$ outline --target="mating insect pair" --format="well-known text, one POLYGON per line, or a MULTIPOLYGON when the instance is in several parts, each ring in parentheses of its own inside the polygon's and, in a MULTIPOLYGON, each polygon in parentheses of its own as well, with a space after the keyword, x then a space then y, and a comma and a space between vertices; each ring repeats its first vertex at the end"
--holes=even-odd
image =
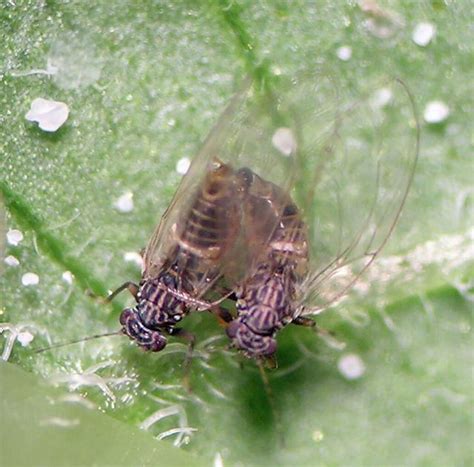
POLYGON ((183 329, 175 327, 190 310, 209 310, 228 323, 227 333, 234 345, 249 357, 271 358, 277 349, 274 335, 277 330, 295 319, 293 306, 297 284, 301 281, 308 255, 306 228, 293 201, 281 188, 263 179, 246 167, 236 170, 215 159, 210 162, 205 178, 188 210, 170 227, 171 237, 169 250, 160 258, 156 256, 156 250, 163 240, 160 225, 145 252, 145 267, 140 285, 125 283, 113 295, 126 288, 136 297, 137 305, 122 312, 120 319, 124 333, 146 350, 161 351, 167 343, 164 334, 184 337, 193 343, 194 337, 183 329), (229 312, 220 306, 221 299, 214 302, 204 301, 205 294, 213 289, 224 290, 217 283, 222 276, 231 292, 224 295, 224 299, 232 293, 236 298, 237 315, 235 319, 229 312), (238 262, 251 264, 240 279, 235 278, 236 266, 241 266, 238 262))
POLYGON ((233 345, 249 357, 271 359, 277 349, 275 333, 289 323, 308 325, 315 324, 311 318, 341 299, 384 246, 398 219, 412 181, 418 152, 418 129, 411 97, 402 81, 391 80, 371 89, 357 90, 351 82, 344 86, 317 74, 290 81, 278 98, 268 92, 263 98, 249 86, 235 96, 210 134, 180 185, 175 196, 145 250, 142 279, 139 285, 126 283, 110 297, 125 289, 131 290, 138 304, 121 312, 122 331, 146 350, 159 351, 166 346, 166 335, 183 337, 193 344, 194 336, 176 325, 192 310, 213 312, 228 324, 226 331, 233 345), (236 299, 236 310, 232 314, 220 305, 231 293, 236 299))

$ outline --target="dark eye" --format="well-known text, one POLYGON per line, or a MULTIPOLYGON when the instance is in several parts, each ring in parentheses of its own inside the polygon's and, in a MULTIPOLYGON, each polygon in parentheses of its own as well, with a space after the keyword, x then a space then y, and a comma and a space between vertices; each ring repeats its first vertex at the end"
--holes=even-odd
POLYGON ((166 275, 162 276, 162 283, 168 287, 171 288, 176 288, 176 284, 175 279, 174 277, 168 274, 164 274, 166 275))
POLYGON ((232 321, 226 330, 228 337, 232 339, 236 337, 239 327, 240 329, 241 324, 239 321, 235 320, 233 321, 232 321))
POLYGON ((296 215, 298 212, 296 205, 292 204, 290 204, 284 207, 283 216, 289 216, 296 215))
POLYGON ((239 180, 243 188, 247 191, 250 186, 253 178, 253 173, 249 168, 245 167, 240 169, 237 172, 237 177, 239 180))

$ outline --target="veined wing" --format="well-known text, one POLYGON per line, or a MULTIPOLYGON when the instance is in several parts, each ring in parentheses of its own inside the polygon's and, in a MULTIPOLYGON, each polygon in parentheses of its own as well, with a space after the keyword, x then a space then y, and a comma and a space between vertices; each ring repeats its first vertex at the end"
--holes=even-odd
MULTIPOLYGON (((300 208, 308 196, 308 185, 304 178, 318 148, 333 135, 335 91, 320 74, 303 74, 295 79, 281 78, 275 86, 271 95, 267 95, 263 105, 253 108, 248 106, 236 138, 240 148, 236 153, 247 153, 252 157, 240 157, 236 172, 242 188, 243 224, 241 241, 235 252, 235 260, 226 264, 226 276, 236 281, 252 275, 254 270, 265 261, 275 264, 290 260, 296 262, 301 273, 305 270, 307 254, 306 230, 300 214, 300 208), (277 263, 269 259, 278 257, 277 263)), ((311 179, 310 184, 316 183, 311 179)))
MULTIPOLYGON (((234 283, 252 274, 253 270, 262 262, 269 251, 274 251, 281 246, 269 244, 276 241, 278 236, 284 232, 287 238, 281 239, 287 244, 301 249, 301 256, 305 256, 303 249, 307 247, 303 240, 297 239, 303 233, 300 226, 293 228, 284 223, 293 222, 289 210, 293 210, 292 196, 299 188, 295 182, 301 178, 300 171, 304 173, 306 161, 309 153, 307 140, 313 143, 314 138, 323 139, 333 125, 328 116, 333 117, 333 107, 326 104, 326 89, 321 88, 319 80, 312 80, 310 90, 297 79, 286 79, 281 77, 271 90, 263 94, 257 90, 251 89, 246 100, 234 115, 233 129, 222 148, 225 160, 232 164, 235 168, 242 195, 243 213, 242 235, 224 265, 225 276, 234 283), (308 126, 306 120, 310 114, 312 124, 318 126, 308 126), (305 134, 309 128, 311 134, 305 134)), ((294 216, 295 222, 299 224, 298 215, 294 216)))
POLYGON ((242 198, 242 228, 246 248, 250 259, 248 262, 249 266, 245 275, 249 278, 254 272, 255 268, 265 263, 270 267, 276 267, 285 266, 296 269, 299 276, 306 272, 308 253, 307 230, 298 208, 291 197, 289 192, 277 185, 260 177, 249 169, 245 168, 237 171, 237 176, 246 187, 242 198))
MULTIPOLYGON (((292 136, 288 136, 289 126, 293 126, 293 118, 289 111, 291 93, 276 97, 270 92, 265 92, 249 83, 233 99, 210 134, 183 180, 173 201, 152 238, 145 254, 145 274, 153 275, 168 257, 170 249, 176 241, 176 225, 184 225, 191 206, 206 176, 212 169, 212 164, 217 161, 231 168, 235 171, 239 194, 243 196, 245 181, 241 176, 243 167, 251 167, 251 172, 275 184, 282 193, 288 193, 295 179, 297 152, 292 136)), ((248 270, 251 265, 255 249, 251 252, 246 241, 244 231, 241 236, 225 258, 220 258, 219 262, 228 279, 228 285, 233 286, 248 270)), ((257 212, 262 230, 260 238, 263 245, 279 221, 281 207, 277 204, 274 211, 262 210, 257 212)))
POLYGON ((365 83, 362 90, 350 81, 343 83, 328 79, 326 84, 318 83, 318 88, 327 87, 327 92, 320 96, 328 113, 328 122, 311 119, 310 113, 303 115, 301 130, 306 137, 303 169, 297 186, 311 187, 297 193, 310 231, 311 255, 311 271, 300 286, 299 295, 298 314, 309 315, 319 313, 343 297, 381 251, 391 234, 400 215, 413 179, 419 148, 419 129, 413 100, 407 86, 401 80, 391 79, 370 87, 365 83), (328 95, 333 97, 332 103, 327 101, 328 95))
MULTIPOLYGON (((171 250, 176 243, 176 226, 184 224, 196 196, 216 161, 237 170, 243 167, 252 167, 253 171, 278 185, 282 190, 289 191, 295 179, 295 172, 297 157, 297 149, 291 145, 295 142, 284 133, 293 120, 290 110, 291 100, 273 96, 270 92, 262 92, 247 79, 242 90, 235 95, 210 133, 182 181, 170 205, 152 236, 144 254, 144 277, 155 276, 169 256, 171 250)), ((230 255, 220 261, 227 272, 233 271, 229 276, 240 277, 249 265, 249 257, 245 242, 237 242, 230 255)), ((278 221, 278 216, 270 216, 265 228, 270 233, 278 221)))
POLYGON ((177 190, 171 202, 154 231, 145 250, 144 257, 144 266, 143 277, 155 277, 162 266, 169 258, 170 252, 177 242, 175 231, 177 225, 182 225, 188 216, 193 203, 209 172, 213 170, 213 166, 221 153, 220 148, 225 142, 232 130, 232 123, 234 115, 246 98, 251 83, 247 81, 240 92, 236 94, 223 112, 206 139, 200 151, 193 159, 187 172, 183 177, 177 190))

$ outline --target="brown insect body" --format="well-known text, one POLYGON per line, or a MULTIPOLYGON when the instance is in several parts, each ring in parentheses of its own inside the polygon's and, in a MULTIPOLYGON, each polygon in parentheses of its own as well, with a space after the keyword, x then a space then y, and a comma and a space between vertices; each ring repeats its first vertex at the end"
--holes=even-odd
POLYGON ((181 332, 175 325, 193 308, 198 308, 203 305, 201 298, 209 291, 221 275, 221 265, 223 258, 233 244, 239 228, 239 210, 234 173, 228 165, 213 161, 188 210, 170 228, 171 238, 169 251, 162 262, 158 261, 154 251, 157 243, 155 238, 162 231, 158 228, 145 253, 145 268, 136 297, 138 304, 133 308, 125 309, 120 316, 122 331, 146 350, 157 351, 163 349, 167 341, 163 333, 171 335, 181 332))
MULTIPOLYGON (((254 132, 252 144, 248 142, 249 134, 242 131, 242 154, 246 155, 249 148, 256 148, 266 165, 251 165, 252 169, 241 169, 236 174, 243 189, 243 228, 248 257, 245 272, 239 276, 235 291, 237 298, 237 316, 227 328, 227 334, 235 347, 249 357, 266 360, 276 352, 276 332, 287 324, 314 325, 313 317, 329 308, 347 295, 353 285, 373 262, 387 242, 396 225, 412 182, 419 149, 419 130, 412 96, 403 82, 397 79, 384 80, 367 89, 354 87, 353 83, 308 75, 292 80, 286 94, 279 96, 273 108, 281 118, 275 119, 273 110, 269 110, 270 117, 258 119, 262 123, 260 133, 254 132), (390 94, 389 104, 379 104, 373 94, 379 87, 390 94), (285 157, 270 153, 268 141, 285 157), (286 164, 283 172, 274 169, 278 164, 286 164), (295 193, 301 212, 289 193, 295 193), (397 140, 397 145, 386 143, 397 140)), ((250 118, 246 128, 258 128, 250 118)))
POLYGON ((295 309, 296 286, 302 279, 307 268, 308 254, 307 230, 296 205, 288 194, 278 186, 263 179, 248 169, 242 169, 237 172, 241 183, 245 187, 243 198, 243 220, 247 246, 253 259, 253 266, 237 288, 236 292, 238 316, 227 329, 228 336, 232 339, 233 345, 251 357, 268 357, 275 353, 276 349, 275 333, 295 318, 295 309))

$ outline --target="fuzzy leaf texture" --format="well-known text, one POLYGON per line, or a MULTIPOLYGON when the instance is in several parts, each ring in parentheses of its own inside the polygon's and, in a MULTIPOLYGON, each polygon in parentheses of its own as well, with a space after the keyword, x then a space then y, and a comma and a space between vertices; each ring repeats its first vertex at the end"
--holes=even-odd
MULTIPOLYGON (((0 368, 2 399, 1 465, 111 465, 472 465, 472 315, 472 149, 470 137, 472 38, 469 2, 413 2, 249 1, 75 2, 21 0, 0 6, 0 254, 0 349, 6 362, 0 368), (97 299, 127 280, 139 281, 140 270, 133 260, 144 245, 179 184, 178 162, 193 155, 246 74, 265 81, 269 76, 319 66, 332 69, 340 79, 361 83, 386 75, 401 77, 413 93, 421 126, 421 146, 415 179, 403 215, 385 251, 362 282, 370 291, 358 294, 318 318, 318 324, 333 332, 342 349, 316 337, 309 329, 287 328, 279 334, 278 369, 267 374, 284 441, 282 445, 272 409, 256 365, 224 349, 227 342, 212 316, 197 314, 186 319, 186 327, 199 336, 191 374, 192 393, 182 387, 182 368, 186 347, 175 340, 161 354, 146 354, 123 337, 107 337, 37 354, 32 349, 118 329, 118 313, 133 301, 124 296, 109 306, 97 299), (46 132, 25 118, 36 97, 67 104, 70 113, 59 130, 46 132)), ((52 128, 65 117, 55 113, 52 128)))

